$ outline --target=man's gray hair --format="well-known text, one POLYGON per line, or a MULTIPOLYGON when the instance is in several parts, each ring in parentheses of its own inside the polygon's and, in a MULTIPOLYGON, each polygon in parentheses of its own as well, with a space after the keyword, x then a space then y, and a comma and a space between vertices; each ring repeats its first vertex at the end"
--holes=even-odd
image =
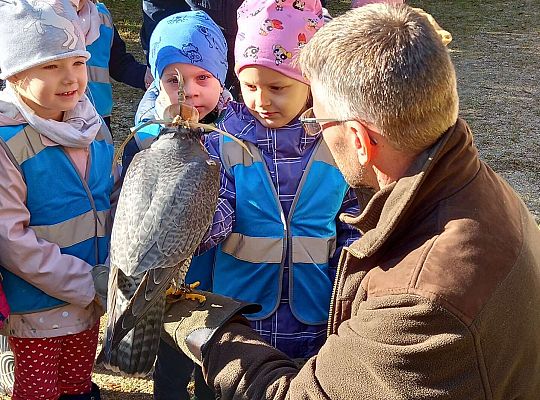
POLYGON ((427 19, 406 5, 371 4, 350 11, 336 18, 321 29, 300 53, 299 62, 304 74, 322 93, 335 117, 341 119, 361 119, 374 124, 389 141, 398 149, 409 152, 418 152, 430 146, 450 127, 456 122, 458 113, 458 98, 455 71, 447 50, 440 37, 427 19))

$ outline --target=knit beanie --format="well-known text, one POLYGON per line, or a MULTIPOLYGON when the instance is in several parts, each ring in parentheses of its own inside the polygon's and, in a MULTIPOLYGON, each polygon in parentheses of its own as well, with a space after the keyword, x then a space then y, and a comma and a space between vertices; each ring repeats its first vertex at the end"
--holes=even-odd
POLYGON ((216 23, 203 11, 189 11, 174 14, 160 21, 151 35, 150 42, 149 62, 151 71, 155 79, 160 79, 164 69, 169 65, 175 63, 183 63, 195 65, 211 73, 224 86, 228 67, 227 58, 227 44, 222 32, 216 23))
POLYGON ((246 0, 238 10, 238 32, 235 44, 235 71, 237 75, 243 67, 254 65, 258 65, 270 68, 287 76, 307 84, 295 59, 299 51, 313 36, 318 29, 323 26, 322 8, 320 0, 246 0))
POLYGON ((88 59, 90 55, 85 48, 85 40, 77 23, 78 19, 73 6, 69 0, 1 0, 0 5, 0 60, 0 79, 5 79, 27 69, 52 61, 71 57, 80 56, 88 59))

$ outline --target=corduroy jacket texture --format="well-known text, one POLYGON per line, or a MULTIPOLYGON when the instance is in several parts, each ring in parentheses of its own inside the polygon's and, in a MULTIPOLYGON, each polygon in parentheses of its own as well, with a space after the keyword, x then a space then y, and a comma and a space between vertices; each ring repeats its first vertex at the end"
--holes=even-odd
POLYGON ((246 326, 238 322, 228 324, 205 348, 203 366, 209 382, 223 399, 360 399, 537 400, 540 396, 540 232, 530 212, 510 186, 479 159, 469 130, 464 121, 459 120, 433 146, 420 155, 405 177, 373 194, 359 217, 343 216, 344 220, 355 225, 364 235, 342 254, 330 312, 329 337, 320 351, 300 370, 282 354, 263 342, 246 326))

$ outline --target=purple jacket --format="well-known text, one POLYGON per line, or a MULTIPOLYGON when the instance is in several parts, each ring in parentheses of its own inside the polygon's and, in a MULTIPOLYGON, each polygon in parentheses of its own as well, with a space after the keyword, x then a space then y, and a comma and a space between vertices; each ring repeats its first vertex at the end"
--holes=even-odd
MULTIPOLYGON (((240 139, 255 144, 261 151, 286 217, 290 209, 307 163, 320 137, 311 137, 306 135, 299 120, 295 120, 279 129, 265 128, 251 115, 245 105, 232 101, 218 126, 240 139)), ((307 325, 300 322, 293 316, 288 301, 288 292, 283 290, 280 304, 276 312, 269 318, 253 322, 253 326, 264 339, 293 358, 306 358, 316 354, 326 337, 326 325, 307 325)), ((220 179, 220 193, 217 207, 212 226, 202 243, 199 250, 203 252, 217 245, 226 239, 231 232, 235 221, 236 207, 235 201, 236 195, 235 182, 222 169, 220 179)), ((335 273, 341 249, 359 238, 359 232, 352 227, 339 221, 337 214, 337 249, 330 263, 335 273)), ((210 155, 213 159, 220 162, 220 145, 219 134, 211 133, 206 137, 205 144, 210 155)), ((359 209, 357 200, 353 191, 349 190, 344 199, 340 212, 359 214, 359 209)), ((288 260, 286 260, 283 280, 284 287, 288 287, 288 260)))

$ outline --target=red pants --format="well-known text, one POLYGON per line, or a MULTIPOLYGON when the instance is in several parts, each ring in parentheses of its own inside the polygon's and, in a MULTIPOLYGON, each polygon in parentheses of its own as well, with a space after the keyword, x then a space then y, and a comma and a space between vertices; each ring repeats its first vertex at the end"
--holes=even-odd
POLYGON ((97 347, 99 327, 99 322, 92 328, 77 334, 51 338, 22 338, 10 337, 9 342, 15 358, 15 380, 12 400, 57 400, 60 395, 67 394, 73 395, 89 393, 91 389, 91 376, 97 347))

